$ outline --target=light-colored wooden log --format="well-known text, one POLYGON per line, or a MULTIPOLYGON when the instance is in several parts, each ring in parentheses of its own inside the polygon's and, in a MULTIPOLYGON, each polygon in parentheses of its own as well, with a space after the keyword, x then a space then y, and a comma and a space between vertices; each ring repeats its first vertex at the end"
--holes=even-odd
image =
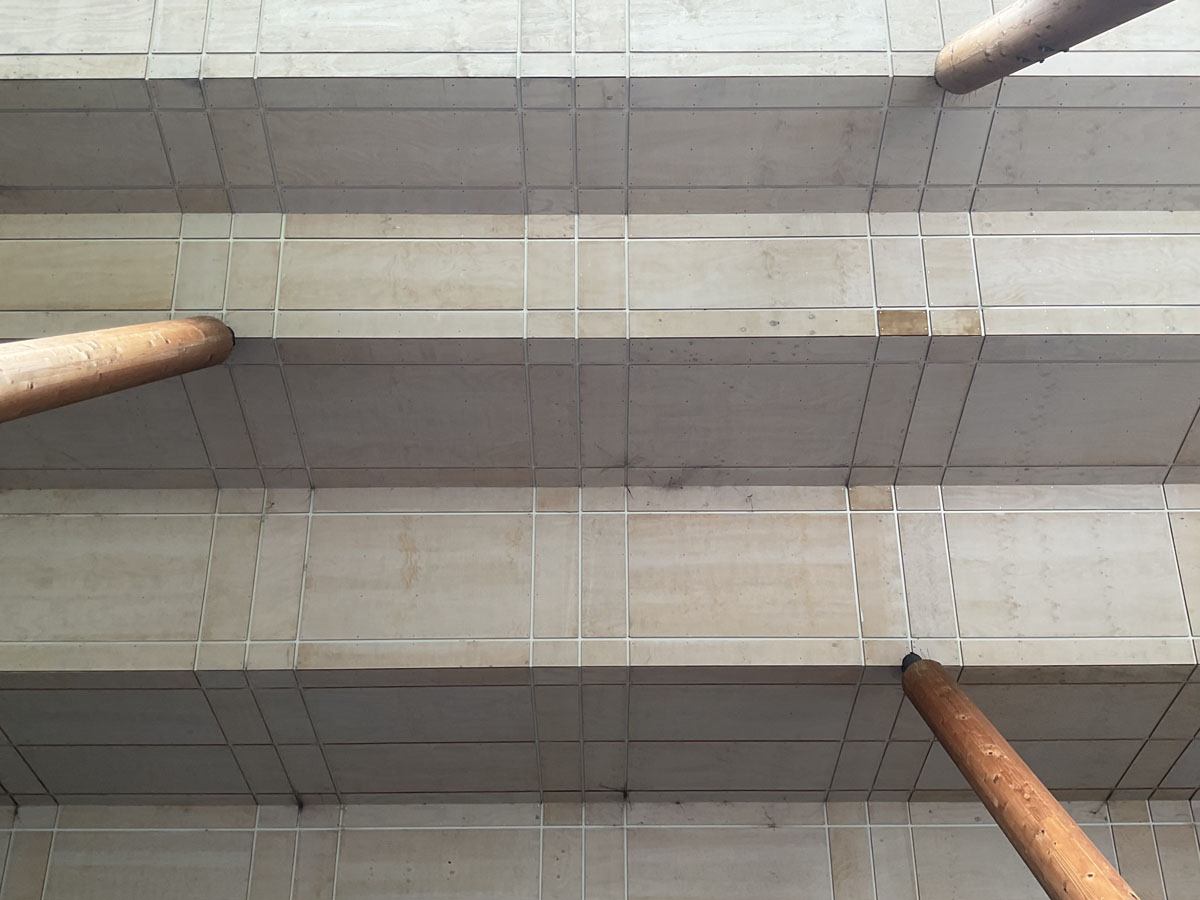
POLYGON ((1165 4, 1171 0, 1018 0, 950 42, 940 52, 935 63, 935 79, 942 88, 956 94, 968 93, 1076 45, 1165 4))
POLYGON ((233 332, 215 317, 196 317, 0 344, 0 422, 6 421, 222 363, 233 349, 233 332))
POLYGON ((1054 900, 1138 900, 1138 896, 1003 737, 940 664, 911 654, 904 661, 903 687, 906 694, 1050 898, 1054 900))

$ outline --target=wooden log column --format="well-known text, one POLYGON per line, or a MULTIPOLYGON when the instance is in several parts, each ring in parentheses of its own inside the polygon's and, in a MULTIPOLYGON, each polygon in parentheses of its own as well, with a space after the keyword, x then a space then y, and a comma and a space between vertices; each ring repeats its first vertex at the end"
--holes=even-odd
POLYGON ((1052 900, 1139 900, 1138 896, 992 724, 939 663, 910 653, 903 663, 903 687, 905 693, 1046 892, 1052 900))
POLYGON ((935 79, 943 89, 956 94, 968 93, 1122 24, 1165 4, 1171 0, 1018 0, 950 42, 940 52, 935 63, 935 79))
POLYGON ((231 329, 212 317, 196 317, 0 344, 0 422, 6 421, 222 363, 232 350, 234 339, 231 329))

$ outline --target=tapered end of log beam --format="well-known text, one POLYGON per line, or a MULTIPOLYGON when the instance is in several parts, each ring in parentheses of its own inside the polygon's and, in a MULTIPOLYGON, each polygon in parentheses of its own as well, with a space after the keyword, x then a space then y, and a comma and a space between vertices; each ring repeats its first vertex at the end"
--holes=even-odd
POLYGON ((223 363, 234 347, 234 333, 223 321, 210 317, 195 317, 0 344, 0 423, 10 420, 223 363))
POLYGON ((936 661, 908 654, 902 681, 904 693, 1045 891, 1050 900, 1138 900, 1138 896, 1094 844, 950 674, 936 661))
POLYGON ((1167 3, 1172 0, 1018 0, 946 44, 937 56, 934 77, 938 85, 950 93, 961 94, 969 93, 1077 45, 1167 3))

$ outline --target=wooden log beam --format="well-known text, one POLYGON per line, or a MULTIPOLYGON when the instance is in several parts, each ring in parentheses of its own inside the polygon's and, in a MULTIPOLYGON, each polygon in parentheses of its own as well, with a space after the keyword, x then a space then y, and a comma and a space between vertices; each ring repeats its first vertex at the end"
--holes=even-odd
POLYGON ((1017 0, 1010 5, 950 42, 940 52, 935 63, 935 80, 943 89, 956 94, 968 93, 1076 45, 1165 4, 1171 0, 1017 0))
POLYGON ((1054 900, 1140 900, 1137 895, 991 723, 939 663, 910 653, 903 662, 903 690, 1050 898, 1054 900))
POLYGON ((0 344, 0 422, 6 421, 222 363, 233 349, 233 332, 215 317, 196 317, 0 344))

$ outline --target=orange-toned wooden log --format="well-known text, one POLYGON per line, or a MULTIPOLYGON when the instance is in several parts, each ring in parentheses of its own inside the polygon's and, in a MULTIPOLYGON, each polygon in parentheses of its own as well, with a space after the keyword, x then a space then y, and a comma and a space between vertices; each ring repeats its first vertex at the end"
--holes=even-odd
POLYGON ((1057 900, 1139 900, 1133 890, 973 702, 938 662, 910 654, 904 661, 903 683, 904 691, 1050 898, 1057 900))
POLYGON ((935 63, 935 79, 942 88, 956 94, 968 93, 1076 45, 1165 4, 1171 0, 1019 0, 948 43, 940 52, 935 63))
POLYGON ((0 422, 6 421, 222 363, 233 349, 233 332, 215 317, 196 317, 0 344, 0 422))

